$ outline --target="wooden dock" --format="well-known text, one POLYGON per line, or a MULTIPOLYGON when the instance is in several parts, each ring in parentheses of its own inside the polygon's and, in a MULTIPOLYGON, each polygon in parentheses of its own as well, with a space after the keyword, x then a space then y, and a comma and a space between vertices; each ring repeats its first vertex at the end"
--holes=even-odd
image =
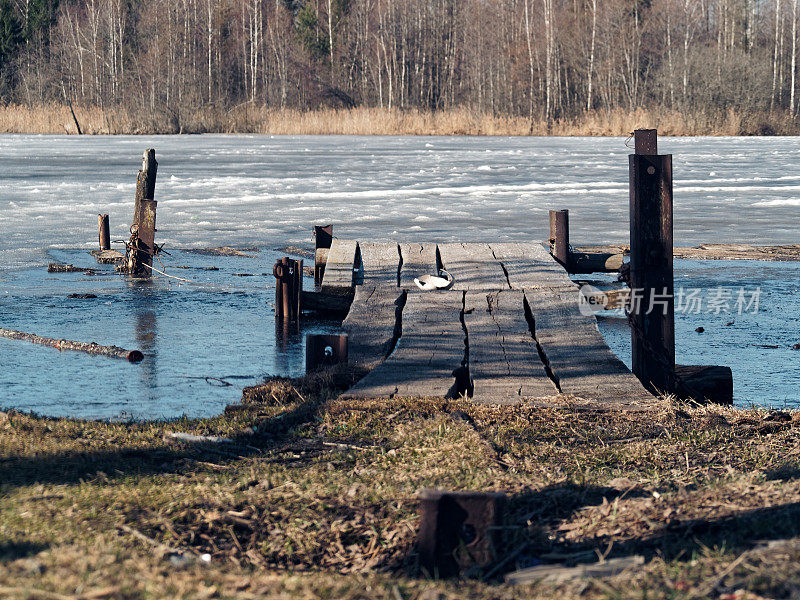
POLYGON ((481 403, 506 404, 530 401, 547 405, 566 402, 584 407, 647 410, 657 407, 658 401, 611 351, 597 328, 595 316, 582 314, 578 308, 579 290, 562 266, 540 245, 505 243, 381 243, 334 239, 328 255, 321 288, 355 288, 352 306, 342 324, 350 339, 349 362, 369 372, 344 395, 350 398, 412 397, 457 397, 463 394, 481 403), (413 278, 437 272, 445 268, 455 279, 449 290, 421 291, 413 278))

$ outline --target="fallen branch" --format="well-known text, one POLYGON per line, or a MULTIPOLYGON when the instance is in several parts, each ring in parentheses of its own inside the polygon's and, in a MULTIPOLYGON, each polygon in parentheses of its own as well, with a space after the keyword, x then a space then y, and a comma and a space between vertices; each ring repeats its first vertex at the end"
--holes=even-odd
POLYGON ((214 436, 197 435, 181 432, 169 432, 165 434, 165 438, 178 440, 193 443, 233 443, 232 439, 226 437, 214 436))
POLYGON ((49 338, 22 332, 0 328, 0 337, 30 342, 55 348, 61 351, 68 350, 79 351, 91 354, 106 356, 114 358, 122 358, 134 362, 140 362, 143 358, 143 354, 138 350, 128 350, 115 346, 103 346, 93 342, 89 343, 61 339, 49 338))
POLYGON ((641 555, 632 556, 606 560, 591 564, 583 564, 572 567, 567 567, 560 565, 542 565, 520 570, 506 575, 506 582, 513 584, 531 583, 537 581, 546 581, 556 583, 576 579, 614 576, 628 569, 644 565, 644 559, 641 555))

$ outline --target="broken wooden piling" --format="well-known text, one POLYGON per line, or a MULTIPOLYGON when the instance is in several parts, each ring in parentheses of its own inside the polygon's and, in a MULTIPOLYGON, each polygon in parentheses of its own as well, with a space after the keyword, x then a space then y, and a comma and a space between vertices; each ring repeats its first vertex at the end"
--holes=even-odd
POLYGON ((109 218, 108 214, 98 214, 99 246, 100 251, 110 250, 111 246, 110 237, 109 218))
POLYGON ((144 151, 142 168, 139 172, 137 181, 133 221, 131 227, 131 235, 127 250, 126 265, 128 274, 143 277, 150 277, 152 270, 152 261, 155 251, 156 213, 157 203, 154 197, 156 178, 158 164, 155 158, 155 150, 151 148, 144 151))
POLYGON ((565 209, 561 210, 549 210, 549 217, 551 253, 556 260, 568 271, 570 270, 569 220, 569 211, 565 209))

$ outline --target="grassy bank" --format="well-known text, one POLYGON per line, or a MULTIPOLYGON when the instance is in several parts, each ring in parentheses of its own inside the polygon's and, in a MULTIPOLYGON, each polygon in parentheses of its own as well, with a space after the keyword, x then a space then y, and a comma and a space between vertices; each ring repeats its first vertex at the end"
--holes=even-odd
MULTIPOLYGON (((75 115, 84 134, 254 133, 275 134, 422 135, 498 135, 623 136, 640 127, 656 127, 662 135, 703 135, 720 136, 743 135, 800 135, 800 124, 783 112, 761 112, 687 113, 672 109, 595 112, 584 113, 577 117, 549 123, 537 120, 531 123, 527 118, 496 116, 459 109, 438 112, 373 108, 301 110, 267 110, 248 103, 229 110, 211 106, 180 112, 134 111, 93 107, 75 107, 75 115)), ((68 107, 56 103, 32 107, 15 105, 0 106, 0 133, 75 134, 77 130, 68 107)))
POLYGON ((116 424, 36 418, 12 412, 0 415, 0 598, 258 598, 270 595, 286 598, 571 598, 718 598, 797 597, 800 574, 800 419, 796 414, 667 406, 657 415, 586 413, 563 408, 487 407, 468 402, 415 399, 371 402, 335 400, 325 380, 275 383, 245 393, 245 409, 214 419, 165 423, 116 424), (644 567, 615 577, 513 587, 496 578, 441 583, 427 578, 418 570, 413 540, 419 521, 415 494, 424 487, 504 491, 510 496, 506 550, 547 562, 571 562, 637 554, 645 557, 644 567), (227 436, 232 443, 192 444, 168 437, 174 431, 227 436))

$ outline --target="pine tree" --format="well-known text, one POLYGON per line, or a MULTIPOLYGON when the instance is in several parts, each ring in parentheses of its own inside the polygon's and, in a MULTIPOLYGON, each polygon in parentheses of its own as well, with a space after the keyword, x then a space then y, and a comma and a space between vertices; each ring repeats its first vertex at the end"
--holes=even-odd
POLYGON ((58 5, 58 0, 30 0, 28 7, 28 17, 24 33, 25 40, 41 39, 46 44, 49 40, 50 27, 55 23, 58 5))
POLYGON ((14 57, 23 38, 22 31, 22 27, 9 0, 0 0, 0 80, 6 80, 9 71, 8 66, 14 57))
POLYGON ((322 35, 318 16, 314 7, 309 3, 301 8, 297 14, 295 27, 299 38, 306 49, 313 58, 318 59, 324 57, 329 53, 330 49, 327 38, 322 35))

